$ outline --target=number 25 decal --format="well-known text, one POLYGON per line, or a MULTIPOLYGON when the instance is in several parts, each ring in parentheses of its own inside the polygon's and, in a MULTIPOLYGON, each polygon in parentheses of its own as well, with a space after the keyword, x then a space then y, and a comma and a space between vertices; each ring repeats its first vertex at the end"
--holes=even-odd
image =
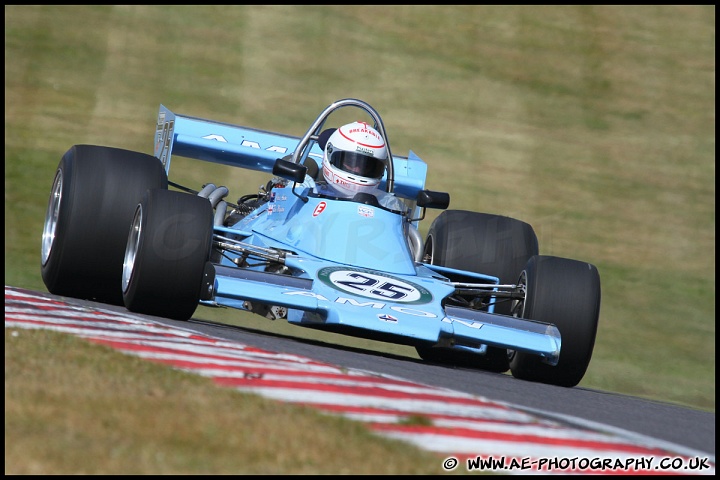
POLYGON ((325 267, 318 272, 318 278, 327 285, 335 289, 361 297, 404 303, 429 303, 432 299, 432 295, 428 290, 421 286, 389 275, 345 267, 325 267))
POLYGON ((408 296, 414 289, 409 286, 400 285, 389 282, 381 282, 375 279, 359 273, 352 273, 347 276, 358 280, 338 280, 337 283, 352 288, 356 289, 360 292, 366 292, 374 295, 378 295, 385 298, 398 301, 408 296), (378 285, 380 285, 376 288, 372 288, 378 285))

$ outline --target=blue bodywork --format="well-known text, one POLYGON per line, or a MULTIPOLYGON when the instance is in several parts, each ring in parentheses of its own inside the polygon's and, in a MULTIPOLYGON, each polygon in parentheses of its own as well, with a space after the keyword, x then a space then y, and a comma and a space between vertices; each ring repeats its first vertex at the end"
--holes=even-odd
MULTIPOLYGON (((345 199, 322 197, 303 187, 278 184, 270 191, 269 200, 233 224, 215 225, 216 241, 243 246, 237 250, 229 249, 214 261, 215 276, 212 298, 203 303, 258 312, 257 305, 273 306, 275 314, 294 324, 408 345, 444 345, 484 353, 487 345, 537 354, 551 364, 557 364, 561 344, 559 331, 554 325, 492 313, 493 306, 484 311, 445 305, 445 299, 457 290, 447 275, 458 271, 418 261, 408 241, 408 229, 416 228, 422 210, 415 203, 418 193, 425 188, 427 165, 411 151, 407 157, 391 155, 394 167, 393 193, 407 203, 408 209, 404 214, 345 199), (268 269, 267 262, 248 260, 247 252, 269 252, 281 269, 268 269)), ((271 173, 276 160, 296 152, 302 139, 287 135, 178 115, 161 105, 156 130, 154 155, 162 161, 168 175, 173 155, 271 173)), ((323 150, 311 140, 301 155, 321 164, 323 150)), ((462 271, 463 276, 484 284, 498 284, 497 277, 462 271)))

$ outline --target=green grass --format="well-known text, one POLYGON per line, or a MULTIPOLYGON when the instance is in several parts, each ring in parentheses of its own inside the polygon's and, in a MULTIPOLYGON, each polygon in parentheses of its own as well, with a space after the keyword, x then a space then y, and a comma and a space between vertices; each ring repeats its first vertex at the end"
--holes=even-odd
MULTIPOLYGON (((40 237, 49 191, 60 156, 73 144, 89 143, 152 152, 155 119, 160 102, 180 113, 301 136, 318 113, 334 100, 353 96, 367 101, 382 114, 394 154, 405 155, 411 149, 429 164, 428 188, 451 193, 451 207, 513 216, 532 224, 538 234, 541 253, 585 260, 599 266, 603 299, 595 355, 582 385, 715 411, 715 6, 458 6, 237 6, 178 7, 132 6, 5 6, 5 282, 9 285, 45 291, 39 268, 40 237)), ((196 188, 207 182, 227 185, 235 198, 266 182, 264 176, 176 158, 170 178, 196 188)), ((309 331, 232 311, 200 308, 197 315, 242 325, 414 356, 412 349, 309 331)), ((38 467, 7 459, 8 445, 25 435, 6 425, 6 471, 52 473, 79 471, 38 460, 38 467)), ((154 470, 150 461, 147 472, 181 471, 181 467, 154 470)), ((431 213, 420 230, 424 234, 436 213, 431 213)), ((8 365, 6 356, 6 404, 8 397, 8 365)))

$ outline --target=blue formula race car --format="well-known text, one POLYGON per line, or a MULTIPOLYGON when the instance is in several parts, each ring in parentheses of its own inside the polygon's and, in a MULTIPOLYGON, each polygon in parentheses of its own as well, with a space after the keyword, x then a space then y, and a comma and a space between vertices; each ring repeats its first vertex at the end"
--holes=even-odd
POLYGON ((407 157, 392 155, 384 124, 378 112, 366 102, 350 98, 336 101, 324 109, 301 138, 176 114, 161 105, 156 126, 154 155, 105 146, 74 145, 61 158, 52 187, 42 235, 41 270, 45 286, 54 294, 122 305, 134 312, 181 320, 191 319, 198 305, 230 307, 301 326, 415 347, 422 360, 512 373, 516 378, 570 387, 581 382, 591 359, 597 330, 601 295, 597 267, 577 260, 541 255, 533 228, 523 221, 500 215, 449 209, 449 194, 425 189, 427 164, 411 151, 407 157), (362 191, 353 196, 329 193, 317 188, 329 149, 328 134, 339 129, 326 127, 335 112, 346 108, 358 110, 386 150, 376 195, 362 191), (268 173, 269 182, 231 204, 227 187, 208 183, 198 192, 168 180, 172 157, 185 157, 268 173), (428 208, 441 210, 423 239, 417 228, 428 208), (379 201, 379 194, 396 200, 393 207, 379 201))

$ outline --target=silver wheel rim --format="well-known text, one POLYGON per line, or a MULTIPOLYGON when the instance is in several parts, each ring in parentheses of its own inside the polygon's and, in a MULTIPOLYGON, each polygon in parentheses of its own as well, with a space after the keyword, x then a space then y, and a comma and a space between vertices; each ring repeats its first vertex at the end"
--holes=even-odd
POLYGON ((123 293, 127 292, 133 274, 134 266, 138 249, 141 232, 142 212, 141 204, 137 206, 128 238, 123 264, 122 277, 122 289, 123 293))
POLYGON ((43 267, 46 264, 50 256, 54 241, 55 240, 59 214, 62 198, 62 193, 63 177, 62 170, 58 170, 55 177, 51 191, 45 218, 41 244, 41 259, 43 267))

